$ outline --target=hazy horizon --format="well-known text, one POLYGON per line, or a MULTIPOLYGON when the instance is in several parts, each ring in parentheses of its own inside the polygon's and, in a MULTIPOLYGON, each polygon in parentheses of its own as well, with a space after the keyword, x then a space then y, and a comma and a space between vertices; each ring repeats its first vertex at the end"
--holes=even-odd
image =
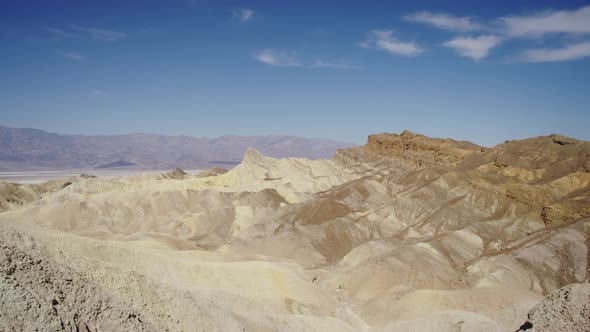
POLYGON ((235 137, 274 136, 278 137, 283 136, 288 137, 309 138, 307 139, 330 140, 346 143, 356 143, 349 141, 349 142, 331 139, 330 138, 314 137, 299 135, 293 135, 278 133, 272 133, 261 135, 239 135, 228 133, 230 134, 223 134, 216 136, 205 136, 181 134, 172 134, 149 132, 131 132, 115 134, 100 134, 74 133, 68 133, 46 130, 41 128, 25 127, 16 127, 10 126, 0 123, 0 127, 13 129, 34 130, 40 130, 50 134, 64 135, 69 136, 116 136, 139 135, 152 135, 156 136, 179 137, 188 137, 192 138, 213 140, 224 137, 235 137))
MULTIPOLYGON (((278 133, 272 133, 261 135, 246 135, 224 134, 217 136, 204 136, 181 134, 172 134, 149 132, 133 132, 113 134, 97 134, 75 133, 66 133, 54 131, 50 131, 39 128, 25 127, 14 127, 5 125, 0 123, 0 127, 15 129, 25 129, 40 130, 50 134, 54 134, 68 136, 86 136, 90 137, 111 136, 144 135, 162 136, 171 137, 187 137, 201 139, 215 140, 224 137, 271 137, 273 136, 278 137, 282 136, 289 137, 322 140, 331 141, 351 144, 356 145, 362 145, 366 144, 369 135, 385 133, 401 134, 405 130, 419 134, 424 135, 424 133, 416 131, 406 128, 397 132, 389 131, 369 133, 362 141, 358 142, 340 140, 329 138, 298 135, 294 135, 278 133)), ((492 147, 504 143, 509 140, 513 140, 524 139, 542 136, 548 136, 554 134, 562 134, 557 132, 553 132, 537 136, 525 137, 526 136, 501 139, 499 141, 490 145, 480 144, 468 138, 460 139, 463 141, 468 141, 486 147, 492 147)), ((442 138, 455 139, 454 137, 431 137, 434 138, 442 138)), ((581 138, 570 136, 572 138, 580 140, 585 140, 581 138)))

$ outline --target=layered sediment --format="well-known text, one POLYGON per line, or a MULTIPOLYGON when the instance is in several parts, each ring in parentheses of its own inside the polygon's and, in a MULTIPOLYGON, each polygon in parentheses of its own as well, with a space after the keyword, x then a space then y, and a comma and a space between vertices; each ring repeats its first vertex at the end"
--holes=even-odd
POLYGON ((560 305, 578 311, 578 300, 566 305, 550 296, 563 287, 586 287, 590 273, 590 143, 558 135, 512 141, 490 148, 450 139, 435 139, 406 131, 401 134, 371 135, 367 145, 339 151, 332 160, 274 159, 248 149, 241 164, 228 171, 218 168, 194 175, 178 170, 160 175, 146 174, 110 179, 79 177, 38 186, 4 184, 0 187, 2 254, 0 269, 0 327, 6 330, 40 329, 136 330, 379 331, 415 330, 458 331, 515 331, 527 320, 537 330, 557 324, 540 319, 560 305))

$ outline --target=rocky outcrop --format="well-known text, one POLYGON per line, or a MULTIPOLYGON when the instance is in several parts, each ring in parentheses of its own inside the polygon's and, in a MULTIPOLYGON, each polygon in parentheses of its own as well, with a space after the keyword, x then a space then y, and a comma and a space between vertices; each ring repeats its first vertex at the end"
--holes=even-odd
POLYGON ((25 204, 41 198, 41 196, 46 190, 40 186, 19 184, 3 182, 0 181, 0 212, 20 207, 25 204))
POLYGON ((362 146, 338 150, 333 159, 344 166, 351 166, 356 164, 377 162, 384 158, 388 159, 387 163, 393 164, 404 169, 413 169, 437 166, 455 166, 469 155, 475 152, 481 153, 487 149, 469 142, 446 139, 431 138, 405 130, 400 134, 386 133, 369 135, 366 145, 362 146))
POLYGON ((539 303, 529 312, 527 320, 518 331, 534 332, 549 331, 560 331, 583 332, 590 331, 590 284, 586 283, 576 283, 564 287, 552 293, 539 303))
POLYGON ((42 248, 36 246, 33 239, 17 232, 3 228, 0 237, 0 330, 6 331, 150 331, 155 329, 138 309, 132 308, 130 304, 115 298, 100 288, 87 280, 77 272, 68 267, 53 261, 44 254, 42 248))
POLYGON ((400 158, 408 161, 418 167, 443 166, 453 166, 470 154, 474 152, 481 152, 484 148, 468 142, 460 142, 449 139, 441 139, 431 138, 405 130, 400 135, 387 133, 368 136, 367 148, 371 151, 381 155, 400 158))
POLYGON ((161 178, 166 179, 183 179, 188 173, 177 167, 175 170, 161 175, 161 178))
POLYGON ((5 211, 19 208, 31 202, 39 200, 45 194, 61 190, 66 188, 72 184, 84 179, 97 178, 94 176, 83 174, 78 176, 74 176, 64 179, 53 180, 47 181, 41 184, 23 184, 0 181, 0 213, 5 211))

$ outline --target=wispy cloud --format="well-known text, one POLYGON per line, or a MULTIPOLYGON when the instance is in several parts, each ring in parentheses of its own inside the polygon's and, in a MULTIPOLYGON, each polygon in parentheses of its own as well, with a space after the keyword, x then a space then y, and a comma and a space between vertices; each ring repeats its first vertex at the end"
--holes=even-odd
POLYGON ((462 32, 478 30, 483 27, 471 17, 458 17, 451 14, 441 13, 435 13, 427 11, 423 11, 402 17, 404 20, 412 22, 425 24, 433 26, 437 28, 454 31, 458 31, 462 32))
POLYGON ((571 44, 564 47, 558 48, 528 49, 524 51, 522 55, 523 61, 532 63, 565 61, 577 59, 590 56, 590 42, 582 42, 580 43, 571 44))
POLYGON ((72 29, 84 35, 86 35, 94 39, 104 41, 117 41, 127 37, 126 33, 116 31, 107 29, 92 28, 76 26, 74 25, 72 29))
POLYGON ((104 96, 106 94, 105 91, 104 91, 100 89, 94 89, 90 92, 94 95, 97 96, 104 96))
POLYGON ((62 39, 68 37, 74 36, 74 34, 70 32, 63 29, 52 27, 46 27, 45 30, 50 33, 53 38, 53 39, 57 40, 62 39))
POLYGON ((312 68, 321 68, 344 69, 355 69, 359 67, 344 62, 340 62, 320 60, 316 60, 312 62, 305 62, 299 59, 294 51, 269 49, 265 49, 258 52, 254 55, 255 60, 270 66, 287 67, 312 68))
POLYGON ((504 28, 506 34, 513 37, 539 37, 548 34, 555 33, 586 34, 590 33, 590 6, 585 6, 576 10, 546 11, 530 15, 520 16, 507 16, 499 19, 504 28))
POLYGON ((312 68, 322 68, 343 69, 358 69, 361 67, 354 65, 352 65, 348 63, 344 62, 330 62, 322 60, 317 60, 310 64, 305 67, 312 68))
POLYGON ((241 23, 245 23, 251 21, 255 16, 255 11, 251 9, 247 8, 244 8, 240 9, 232 10, 232 18, 236 19, 237 20, 241 23))
POLYGON ((81 53, 73 52, 63 52, 59 51, 58 53, 66 59, 68 60, 75 61, 79 61, 77 62, 84 61, 85 59, 85 57, 80 54, 81 53))
POLYGON ((255 59, 262 63, 273 66, 294 67, 303 67, 303 63, 297 60, 295 52, 291 51, 279 50, 269 49, 265 49, 260 51, 255 54, 255 59))
POLYGON ((73 25, 68 28, 45 27, 45 30, 51 35, 51 39, 55 41, 61 40, 67 38, 89 38, 102 41, 117 41, 126 38, 128 35, 125 33, 107 29, 92 28, 73 25))
POLYGON ((367 39, 358 44, 360 47, 384 50, 389 53, 406 56, 416 56, 424 52, 424 49, 414 42, 404 42, 399 40, 394 34, 393 30, 373 30, 368 33, 367 39))
POLYGON ((443 44, 445 46, 454 49, 460 56, 469 57, 476 61, 478 61, 486 57, 489 53, 491 49, 499 45, 502 40, 500 37, 492 35, 482 35, 484 36, 472 37, 458 37, 448 41, 443 44))

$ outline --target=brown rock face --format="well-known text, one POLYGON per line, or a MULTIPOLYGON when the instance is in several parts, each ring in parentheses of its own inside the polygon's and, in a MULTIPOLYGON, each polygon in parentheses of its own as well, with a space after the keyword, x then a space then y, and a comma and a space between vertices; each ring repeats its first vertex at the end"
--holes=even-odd
POLYGON ((481 151, 481 147, 468 142, 460 142, 449 139, 443 139, 431 138, 405 130, 400 135, 387 133, 372 135, 368 136, 367 148, 374 153, 385 156, 402 158, 414 164, 419 167, 427 167, 441 165, 445 166, 455 165, 471 153, 481 151))
POLYGON ((27 186, 23 185, 10 183, 0 182, 0 212, 6 211, 12 208, 21 206, 29 202, 39 199, 44 191, 41 187, 32 185, 27 186))
POLYGON ((183 178, 188 174, 185 172, 181 169, 177 167, 174 171, 166 173, 162 175, 163 178, 174 179, 181 179, 183 178))
POLYGON ((566 224, 579 220, 590 215, 590 195, 580 195, 579 197, 543 207, 541 212, 541 216, 545 225, 549 227, 566 224))

